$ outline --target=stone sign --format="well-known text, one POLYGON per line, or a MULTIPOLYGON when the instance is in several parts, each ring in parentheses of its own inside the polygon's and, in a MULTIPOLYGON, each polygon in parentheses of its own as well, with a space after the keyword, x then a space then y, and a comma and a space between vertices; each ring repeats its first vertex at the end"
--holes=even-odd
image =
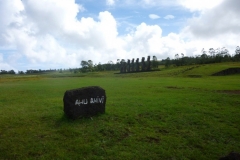
POLYGON ((79 89, 67 90, 65 93, 63 98, 64 106, 64 111, 67 116, 72 119, 76 119, 82 117, 90 117, 101 113, 105 113, 106 95, 105 90, 100 87, 96 86, 89 86, 91 87, 77 88, 79 89))

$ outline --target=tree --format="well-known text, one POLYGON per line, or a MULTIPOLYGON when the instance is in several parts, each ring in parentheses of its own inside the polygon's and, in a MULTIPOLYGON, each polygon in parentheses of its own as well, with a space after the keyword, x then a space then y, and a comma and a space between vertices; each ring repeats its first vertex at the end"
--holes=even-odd
POLYGON ((182 52, 181 54, 182 58, 184 58, 184 54, 182 52))
POLYGON ((99 62, 97 66, 97 70, 100 71, 104 70, 103 69, 103 68, 100 62, 99 62))
POLYGON ((175 54, 175 59, 178 60, 179 58, 179 54, 175 54))
POLYGON ((82 68, 87 68, 88 66, 88 62, 83 60, 82 62, 81 60, 81 64, 82 68))
POLYGON ((18 74, 24 74, 24 72, 22 71, 18 71, 18 74))
POLYGON ((125 59, 122 59, 120 63, 122 63, 126 62, 125 59))
POLYGON ((208 51, 212 58, 213 57, 215 56, 215 50, 212 48, 210 48, 209 51, 208 51))
POLYGON ((240 61, 240 47, 238 46, 237 46, 235 51, 234 60, 236 61, 240 61))
POLYGON ((106 65, 106 70, 109 70, 107 71, 112 70, 114 69, 113 66, 113 62, 112 61, 108 61, 108 63, 106 65))
POLYGON ((240 54, 240 47, 238 46, 237 45, 235 52, 236 54, 240 54))
POLYGON ((227 55, 228 54, 229 54, 228 48, 227 50, 224 46, 220 51, 220 54, 223 56, 227 55))
POLYGON ((10 70, 9 72, 8 70, 8 74, 15 74, 15 71, 14 70, 10 70))
POLYGON ((0 74, 8 74, 8 71, 4 70, 1 70, 0 74))
POLYGON ((116 66, 116 70, 120 70, 120 59, 117 59, 116 66))
POLYGON ((169 57, 167 57, 167 59, 165 61, 165 67, 169 67, 171 62, 169 57))
POLYGON ((83 72, 87 72, 88 70, 88 62, 83 60, 81 62, 82 69, 80 70, 83 72))
POLYGON ((87 63, 88 69, 89 71, 93 71, 93 61, 92 60, 88 60, 88 65, 87 63))

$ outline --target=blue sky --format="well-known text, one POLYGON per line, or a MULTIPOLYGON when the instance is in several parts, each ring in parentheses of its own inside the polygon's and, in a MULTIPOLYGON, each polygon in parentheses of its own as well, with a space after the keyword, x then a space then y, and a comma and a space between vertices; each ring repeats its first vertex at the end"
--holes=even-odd
POLYGON ((206 0, 112 0, 101 0, 99 1, 87 0, 0 0, 0 70, 11 70, 44 69, 74 68, 79 67, 82 60, 92 60, 94 64, 105 63, 119 59, 127 59, 138 58, 155 55, 160 60, 169 57, 174 59, 174 55, 182 53, 187 56, 195 56, 200 54, 203 48, 208 51, 209 48, 219 48, 226 47, 230 54, 234 54, 236 46, 240 46, 240 21, 239 16, 240 0, 216 0, 212 1, 206 0))
POLYGON ((163 5, 165 6, 155 6, 127 5, 122 4, 118 1, 113 5, 106 5, 106 1, 102 0, 97 3, 90 1, 79 0, 75 2, 81 4, 82 4, 85 9, 85 11, 78 14, 77 18, 86 17, 93 17, 97 21, 99 12, 109 11, 115 18, 118 22, 118 31, 120 35, 129 33, 126 29, 132 25, 137 26, 143 22, 149 25, 160 25, 163 31, 163 36, 165 36, 171 32, 179 32, 184 25, 185 21, 190 18, 194 15, 198 14, 198 11, 193 13, 187 9, 179 6, 163 5), (151 19, 151 15, 159 16, 151 19))

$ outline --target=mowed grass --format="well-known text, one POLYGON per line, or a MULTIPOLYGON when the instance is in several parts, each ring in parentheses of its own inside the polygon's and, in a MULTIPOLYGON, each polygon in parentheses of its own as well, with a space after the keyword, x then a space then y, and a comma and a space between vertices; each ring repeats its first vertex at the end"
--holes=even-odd
MULTIPOLYGON (((19 76, 0 77, 0 159, 116 159, 216 159, 233 151, 240 152, 240 93, 240 75, 214 77, 209 75, 214 71, 225 66, 230 66, 234 64, 228 64, 206 65, 187 70, 189 66, 165 69, 159 72, 127 74, 112 74, 115 72, 108 72, 81 74, 76 74, 72 77, 67 77, 71 74, 19 76), (74 120, 70 120, 65 117, 63 111, 63 95, 66 90, 93 85, 103 87, 107 93, 106 113, 95 117, 74 120), (192 78, 187 75, 201 75, 201 78, 192 78)), ((238 62, 234 66, 240 66, 238 62)))

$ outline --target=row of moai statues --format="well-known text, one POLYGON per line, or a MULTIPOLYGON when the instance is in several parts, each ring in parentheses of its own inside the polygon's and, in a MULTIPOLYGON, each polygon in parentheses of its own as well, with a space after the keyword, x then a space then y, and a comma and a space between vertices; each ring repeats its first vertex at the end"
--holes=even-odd
POLYGON ((146 71, 150 71, 151 69, 151 65, 150 56, 148 56, 146 63, 145 61, 145 57, 142 57, 142 60, 139 64, 139 58, 136 59, 136 62, 134 62, 135 59, 133 58, 130 64, 130 60, 129 60, 126 62, 121 62, 120 73, 135 72, 146 71))

